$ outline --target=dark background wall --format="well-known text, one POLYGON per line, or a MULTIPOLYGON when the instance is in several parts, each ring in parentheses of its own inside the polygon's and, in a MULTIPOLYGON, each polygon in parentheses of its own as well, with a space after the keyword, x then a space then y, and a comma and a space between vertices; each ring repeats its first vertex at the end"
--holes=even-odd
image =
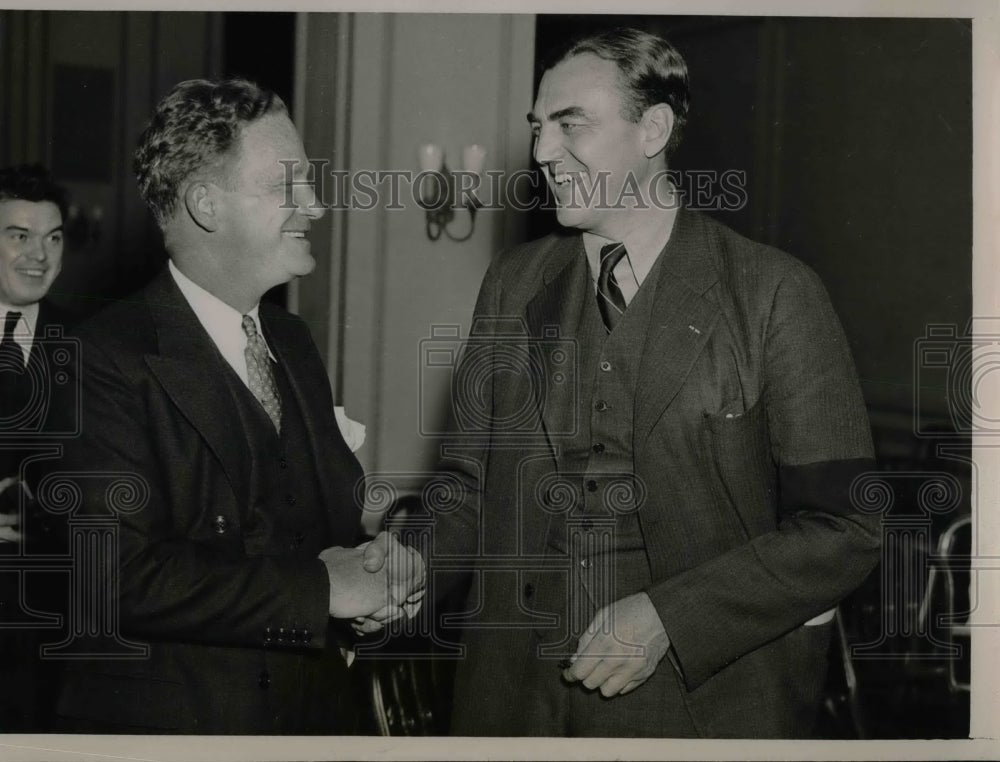
MULTIPOLYGON (((130 161, 137 138, 156 104, 179 80, 242 75, 273 88, 293 109, 294 13, 0 11, 0 166, 25 162, 40 162, 51 168, 57 180, 68 187, 80 224, 70 225, 64 271, 52 289, 52 297, 70 310, 84 315, 144 284, 167 262, 161 238, 136 189, 130 161)), ((272 295, 281 302, 284 288, 272 295)))

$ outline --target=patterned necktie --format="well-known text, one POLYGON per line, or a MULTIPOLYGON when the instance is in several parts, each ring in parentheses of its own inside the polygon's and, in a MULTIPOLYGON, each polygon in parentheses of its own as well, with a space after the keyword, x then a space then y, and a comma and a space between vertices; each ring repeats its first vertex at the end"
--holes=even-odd
POLYGON ((0 370, 5 371, 16 370, 22 372, 25 366, 23 350, 14 339, 14 332, 22 313, 9 310, 5 318, 3 336, 0 342, 0 370))
POLYGON ((257 330, 255 321, 248 315, 243 315, 242 320, 242 328, 247 337, 247 345, 244 351, 247 367, 249 389, 262 406, 280 434, 281 416, 281 404, 267 346, 257 330))
POLYGON ((602 318, 609 334, 620 320, 626 309, 626 304, 620 288, 612 271, 626 254, 625 244, 613 243, 603 246, 600 253, 600 269, 597 285, 597 299, 602 318))

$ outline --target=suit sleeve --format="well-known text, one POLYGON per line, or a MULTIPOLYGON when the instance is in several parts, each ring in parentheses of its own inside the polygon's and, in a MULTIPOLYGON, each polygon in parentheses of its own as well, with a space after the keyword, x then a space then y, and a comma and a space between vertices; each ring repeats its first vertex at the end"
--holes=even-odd
MULTIPOLYGON (((442 454, 437 472, 457 481, 457 509, 438 512, 436 516, 432 552, 433 556, 471 556, 476 553, 482 525, 483 477, 487 470, 491 444, 490 429, 469 430, 460 423, 455 412, 461 401, 453 398, 447 430, 449 434, 442 446, 442 454)), ((500 295, 500 282, 493 265, 487 272, 482 283, 474 312, 470 337, 473 343, 479 338, 485 343, 477 346, 477 352, 464 351, 458 363, 491 363, 492 359, 488 336, 491 331, 490 318, 499 315, 500 295)), ((495 393, 493 384, 496 374, 488 372, 474 375, 490 379, 490 383, 477 387, 478 395, 474 405, 480 410, 493 410, 495 393)), ((439 598, 452 591, 452 584, 437 592, 439 598)), ((452 385, 452 397, 464 393, 458 385, 452 385)), ((429 504, 429 509, 434 513, 435 506, 429 504)))
MULTIPOLYGON (((863 513, 852 504, 849 487, 856 476, 874 467, 869 424, 848 344, 821 282, 811 271, 801 265, 788 272, 777 287, 763 333, 763 368, 760 409, 746 413, 760 416, 768 469, 777 469, 777 513, 775 529, 750 538, 748 542, 647 589, 672 643, 672 658, 691 690, 732 662, 830 608, 861 583, 879 559, 880 516, 863 513)), ((745 484, 743 490, 764 489, 763 483, 745 484)))
POLYGON ((324 564, 319 560, 220 553, 219 548, 186 537, 171 515, 171 506, 175 501, 201 499, 198 495, 184 496, 174 494, 170 471, 186 466, 179 462, 159 463, 151 442, 158 435, 148 417, 142 395, 136 385, 96 343, 84 341, 82 364, 82 435, 67 448, 68 470, 78 475, 83 494, 83 513, 108 517, 106 482, 100 475, 128 474, 139 480, 149 495, 145 506, 136 511, 118 513, 118 553, 107 561, 105 572, 117 580, 121 624, 127 632, 154 638, 251 647, 267 645, 280 628, 311 633, 295 646, 324 647, 328 620, 329 580, 324 564))

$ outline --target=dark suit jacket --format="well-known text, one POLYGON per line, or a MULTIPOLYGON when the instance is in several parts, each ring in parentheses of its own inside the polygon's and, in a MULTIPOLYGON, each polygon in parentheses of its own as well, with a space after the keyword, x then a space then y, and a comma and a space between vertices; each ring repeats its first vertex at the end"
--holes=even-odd
POLYGON ((63 421, 57 419, 60 411, 53 408, 53 392, 58 391, 61 385, 56 382, 54 376, 61 366, 53 361, 54 352, 70 343, 63 339, 72 327, 71 316, 47 299, 39 301, 39 309, 35 327, 33 348, 29 355, 26 372, 37 386, 30 400, 23 400, 24 407, 8 410, 6 404, 0 404, 4 417, 11 418, 18 416, 2 432, 4 443, 13 446, 0 449, 0 477, 17 475, 22 460, 29 452, 28 446, 21 449, 18 445, 27 445, 43 441, 59 441, 64 438, 57 435, 46 436, 46 432, 63 431, 63 421))
MULTIPOLYGON (((673 666, 664 659, 658 669, 678 669, 684 701, 700 734, 708 736, 800 736, 808 733, 824 675, 828 627, 806 628, 803 623, 833 606, 865 578, 879 557, 879 518, 856 511, 848 494, 852 477, 871 466, 872 448, 866 413, 846 339, 819 279, 805 265, 783 253, 745 239, 707 217, 681 209, 663 257, 647 339, 643 346, 633 413, 634 469, 647 495, 638 513, 653 583, 647 590, 671 641, 673 666)), ((492 345, 493 352, 467 351, 459 376, 476 382, 455 384, 455 407, 483 413, 453 422, 452 456, 444 458, 443 469, 463 481, 467 497, 460 509, 437 516, 434 553, 532 558, 541 555, 552 511, 541 505, 538 484, 557 467, 554 453, 578 413, 570 384, 553 382, 556 368, 547 368, 542 379, 508 371, 531 345, 553 340, 551 328, 574 326, 581 305, 569 277, 570 263, 585 255, 581 235, 554 235, 515 248, 493 264, 485 277, 476 308, 474 345, 492 345), (499 423, 478 432, 469 421, 509 422, 520 417, 534 394, 537 404, 531 437, 498 434, 499 423), (522 319, 531 338, 503 337, 495 315, 522 319)), ((459 732, 518 734, 518 664, 529 658, 525 628, 474 627, 467 632, 468 657, 459 662, 455 702, 459 732)), ((529 584, 544 584, 528 562, 520 575, 483 573, 475 586, 478 622, 522 622, 531 608, 529 584)))
MULTIPOLYGON (((54 635, 50 617, 29 612, 58 612, 64 609, 65 586, 52 575, 29 573, 20 579, 15 570, 29 565, 10 558, 18 554, 37 555, 63 553, 65 548, 61 521, 29 501, 24 509, 20 530, 25 538, 20 545, 0 545, 0 557, 9 562, 0 576, 0 622, 37 622, 37 627, 24 629, 0 628, 0 682, 6 687, 0 694, 0 732, 39 732, 45 729, 50 718, 55 678, 53 665, 38 660, 38 646, 54 635)), ((44 451, 65 441, 66 426, 52 406, 52 393, 61 387, 54 379, 63 366, 54 361, 54 355, 68 345, 64 338, 72 322, 70 316, 46 299, 40 302, 35 328, 35 339, 26 371, 37 382, 40 393, 17 410, 8 410, 0 401, 4 416, 11 420, 17 414, 19 423, 4 430, 2 440, 6 446, 0 449, 0 478, 21 475, 32 489, 37 487, 39 458, 47 458, 44 451), (31 458, 25 473, 21 474, 21 464, 31 458), (35 411, 24 419, 19 414, 27 410, 35 411)), ((18 491, 10 488, 0 498, 0 512, 17 513, 21 508, 18 491)))
POLYGON ((224 373, 232 373, 166 270, 140 293, 116 304, 82 326, 82 436, 68 451, 64 469, 76 475, 83 493, 83 514, 109 516, 107 487, 114 474, 135 474, 147 495, 145 508, 118 512, 117 571, 121 638, 150 645, 148 658, 104 658, 69 662, 58 709, 65 728, 200 733, 334 732, 345 705, 346 666, 328 627, 329 583, 324 564, 315 557, 326 546, 356 544, 360 516, 353 495, 363 472, 337 428, 327 375, 307 329, 300 319, 266 303, 259 308, 263 331, 292 388, 306 424, 309 448, 323 493, 323 504, 314 508, 319 524, 307 527, 301 548, 274 555, 257 555, 246 546, 268 547, 271 524, 251 485, 249 448, 224 373))

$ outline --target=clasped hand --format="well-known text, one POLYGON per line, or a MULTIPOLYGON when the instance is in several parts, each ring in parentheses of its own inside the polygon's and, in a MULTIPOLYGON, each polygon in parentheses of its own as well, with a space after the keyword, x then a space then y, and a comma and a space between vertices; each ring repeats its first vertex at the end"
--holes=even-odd
POLYGON ((424 592, 425 572, 423 560, 418 552, 402 545, 389 532, 382 532, 374 540, 354 548, 332 547, 325 550, 319 556, 326 566, 330 580, 330 616, 338 618, 377 618, 381 622, 404 616, 412 616, 418 608, 424 592))

